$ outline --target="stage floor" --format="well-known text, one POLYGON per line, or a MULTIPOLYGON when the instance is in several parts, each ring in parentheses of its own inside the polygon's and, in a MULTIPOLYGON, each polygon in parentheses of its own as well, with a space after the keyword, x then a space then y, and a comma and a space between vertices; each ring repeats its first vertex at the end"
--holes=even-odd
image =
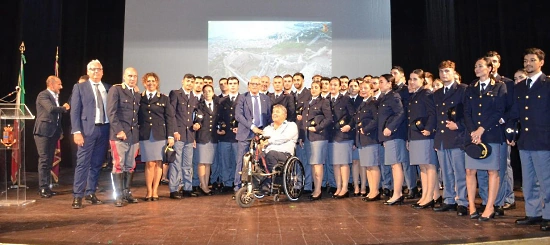
MULTIPOLYGON (((325 192, 323 200, 312 202, 303 197, 297 202, 290 202, 283 198, 277 203, 270 196, 256 202, 252 208, 240 208, 228 193, 211 196, 187 197, 181 200, 168 199, 169 192, 166 184, 160 187, 161 200, 154 202, 141 201, 137 204, 128 204, 121 208, 114 207, 111 195, 110 179, 107 172, 102 173, 100 187, 107 189, 97 194, 104 204, 95 206, 85 203, 83 209, 75 210, 71 208, 72 196, 72 170, 62 171, 60 186, 53 189, 60 194, 50 199, 41 199, 37 194, 37 173, 27 173, 27 182, 30 187, 27 192, 28 199, 36 199, 35 203, 20 207, 0 207, 0 243, 50 244, 328 244, 431 244, 480 242, 522 239, 513 243, 532 244, 541 244, 550 242, 549 238, 537 239, 550 234, 539 230, 539 226, 516 226, 514 220, 525 215, 522 193, 516 191, 517 209, 506 211, 506 215, 487 222, 480 222, 457 216, 455 212, 436 213, 431 210, 415 210, 409 206, 415 202, 411 200, 400 206, 385 206, 382 202, 364 203, 358 196, 337 200, 329 198, 325 192)), ((141 198, 146 194, 143 172, 137 172, 134 181, 133 196, 141 198)))

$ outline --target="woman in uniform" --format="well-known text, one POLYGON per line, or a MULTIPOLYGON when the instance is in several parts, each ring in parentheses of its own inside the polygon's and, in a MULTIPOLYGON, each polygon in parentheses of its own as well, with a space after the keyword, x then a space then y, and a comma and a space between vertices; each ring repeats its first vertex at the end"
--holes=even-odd
POLYGON ((169 101, 169 97, 159 92, 160 82, 158 75, 152 72, 146 74, 142 77, 142 81, 146 89, 142 94, 138 118, 140 147, 141 161, 146 162, 145 173, 145 180, 147 188, 147 193, 145 197, 145 201, 156 201, 159 199, 158 192, 158 188, 162 174, 162 162, 165 145, 166 147, 167 143, 169 147, 173 146, 174 142, 173 136, 175 123, 175 112, 169 101))

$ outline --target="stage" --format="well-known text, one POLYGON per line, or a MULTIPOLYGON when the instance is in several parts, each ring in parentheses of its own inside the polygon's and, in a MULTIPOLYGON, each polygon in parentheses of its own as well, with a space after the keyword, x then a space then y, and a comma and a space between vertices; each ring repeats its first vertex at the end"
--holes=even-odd
MULTIPOLYGON (((83 209, 72 209, 72 169, 62 171, 60 184, 53 189, 60 194, 48 199, 42 199, 37 194, 37 173, 27 173, 28 199, 36 199, 35 203, 20 207, 0 207, 0 243, 51 244, 329 244, 431 244, 480 242, 525 239, 514 243, 529 244, 541 244, 550 242, 547 237, 550 233, 539 231, 539 226, 516 226, 514 220, 525 215, 522 193, 516 191, 517 209, 506 211, 506 215, 487 222, 481 222, 464 217, 458 217, 455 212, 436 213, 431 210, 415 210, 409 206, 415 201, 410 200, 401 206, 385 206, 382 202, 364 203, 358 196, 339 200, 331 199, 325 192, 322 200, 313 202, 304 197, 297 202, 290 202, 283 198, 277 203, 269 196, 255 203, 251 208, 240 208, 229 194, 219 194, 212 196, 186 197, 181 200, 170 200, 167 185, 160 186, 160 201, 128 204, 121 208, 114 207, 108 172, 102 172, 100 188, 105 190, 96 194, 105 204, 93 206, 85 202, 83 209)), ((134 181, 133 195, 141 200, 145 194, 143 172, 137 172, 134 181)))

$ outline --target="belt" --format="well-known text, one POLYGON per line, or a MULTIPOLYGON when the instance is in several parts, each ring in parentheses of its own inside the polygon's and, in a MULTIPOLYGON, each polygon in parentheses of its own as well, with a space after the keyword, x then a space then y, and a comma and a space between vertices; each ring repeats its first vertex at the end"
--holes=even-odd
POLYGON ((109 125, 109 123, 96 123, 95 126, 102 126, 109 125))

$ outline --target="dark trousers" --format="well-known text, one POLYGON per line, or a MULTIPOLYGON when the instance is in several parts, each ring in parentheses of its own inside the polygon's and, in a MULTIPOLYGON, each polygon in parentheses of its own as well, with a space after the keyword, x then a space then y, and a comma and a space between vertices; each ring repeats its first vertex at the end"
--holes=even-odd
POLYGON ((266 154, 265 158, 267 167, 270 172, 274 169, 273 168, 276 164, 280 162, 283 163, 291 156, 291 154, 282 152, 274 151, 270 151, 266 154))
POLYGON ((83 197, 85 193, 87 195, 95 193, 97 186, 100 173, 103 162, 105 160, 107 148, 109 143, 109 124, 100 126, 96 126, 92 134, 84 137, 84 145, 78 147, 77 156, 77 160, 75 170, 73 189, 73 197, 83 197))
POLYGON ((39 135, 34 135, 34 138, 37 149, 38 155, 38 161, 39 183, 39 189, 48 189, 50 184, 51 178, 51 172, 55 150, 58 141, 60 137, 60 131, 58 128, 52 137, 41 136, 39 135))

